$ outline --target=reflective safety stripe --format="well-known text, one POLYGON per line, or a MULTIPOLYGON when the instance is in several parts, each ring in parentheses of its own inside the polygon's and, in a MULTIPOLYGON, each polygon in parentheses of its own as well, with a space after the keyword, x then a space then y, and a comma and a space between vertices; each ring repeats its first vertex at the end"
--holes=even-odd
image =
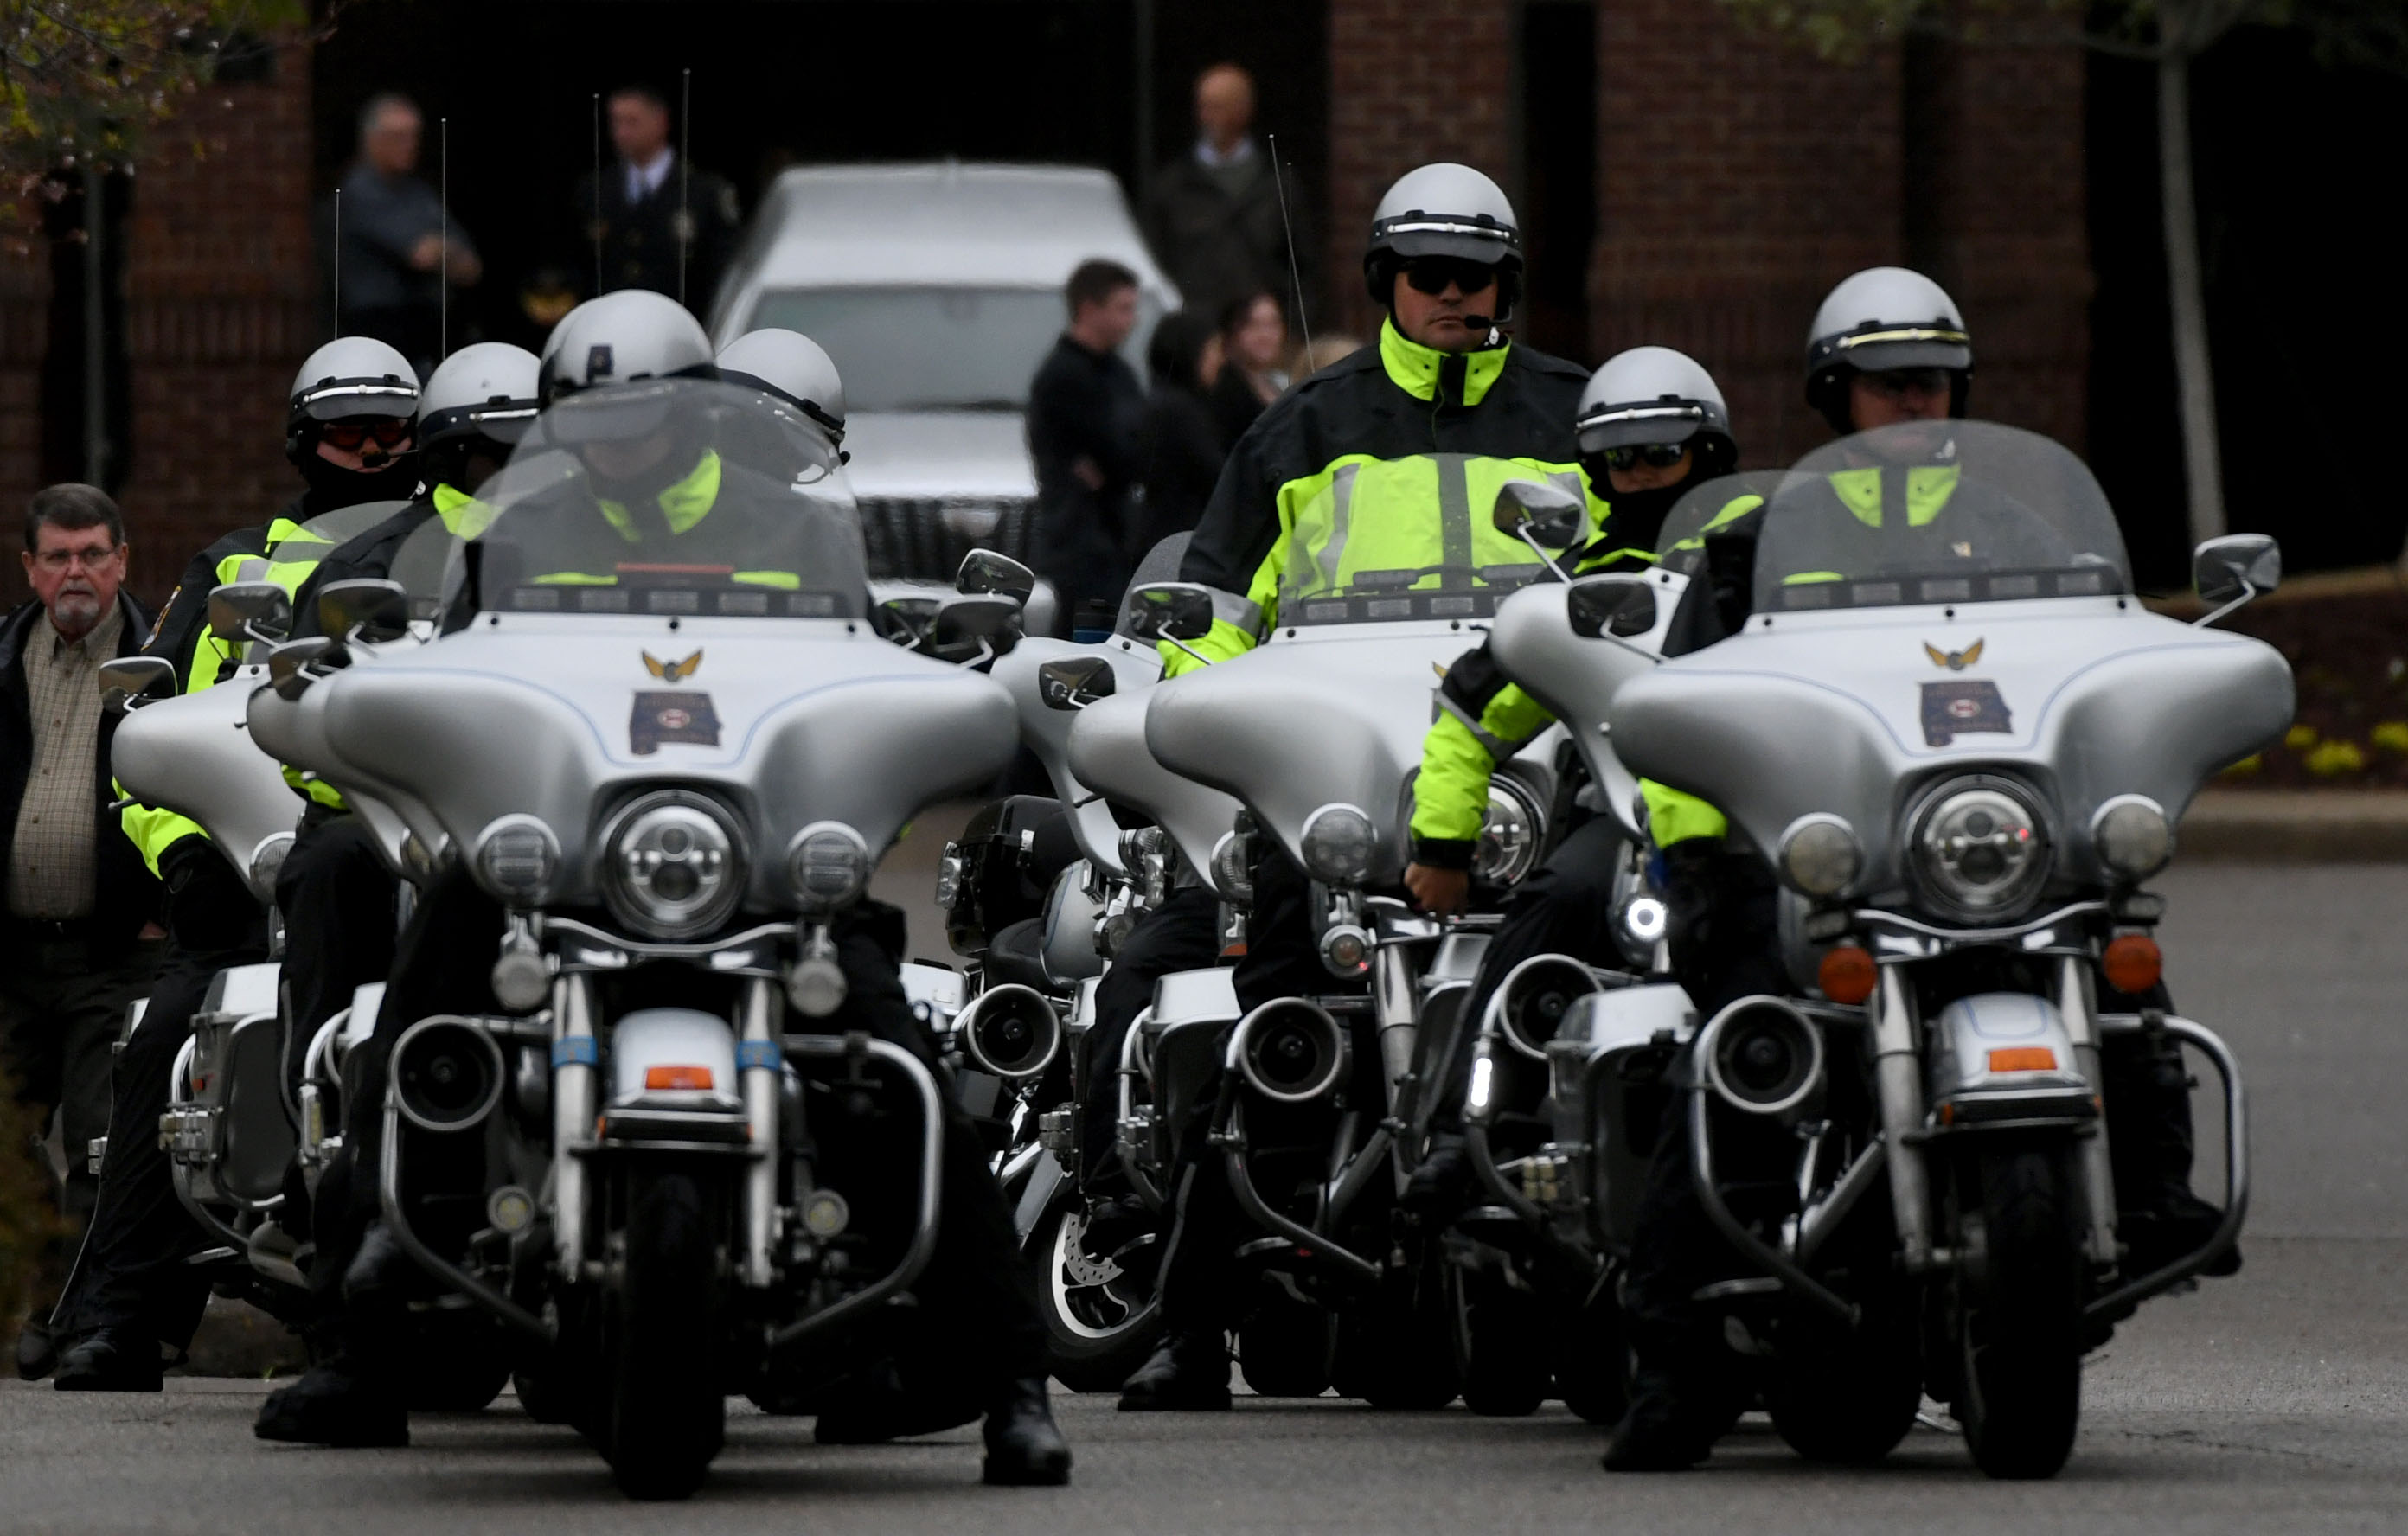
POLYGON ((1326 589, 1339 586, 1343 553, 1348 536, 1354 487, 1362 467, 1360 464, 1349 463, 1339 467, 1330 488, 1332 509, 1330 516, 1331 529, 1317 557, 1326 589))
POLYGON ((1842 573, 1828 571, 1811 571, 1789 574, 1783 579, 1783 585, 1824 584, 1842 581, 1847 579, 1842 573))
POLYGON ((542 573, 529 579, 533 583, 547 585, 610 586, 618 584, 616 575, 598 575, 577 572, 542 573))
POLYGON ((736 583, 767 587, 788 591, 798 591, 801 586, 801 579, 798 573, 770 570, 733 571, 730 579, 736 583))
POLYGON ((1259 638, 1264 624, 1264 613, 1261 605, 1244 596, 1214 588, 1211 592, 1214 619, 1217 624, 1226 624, 1259 638))
POLYGON ((1440 709, 1455 719, 1488 754, 1493 762, 1500 762, 1513 755, 1526 743, 1508 743, 1488 731, 1460 704, 1441 692, 1435 695, 1440 709))
MULTIPOLYGON (((1441 453, 1435 455, 1441 563, 1453 567, 1469 567, 1474 559, 1468 456, 1460 453, 1441 453)), ((1440 576, 1440 584, 1442 588, 1469 588, 1474 579, 1457 570, 1440 576)))

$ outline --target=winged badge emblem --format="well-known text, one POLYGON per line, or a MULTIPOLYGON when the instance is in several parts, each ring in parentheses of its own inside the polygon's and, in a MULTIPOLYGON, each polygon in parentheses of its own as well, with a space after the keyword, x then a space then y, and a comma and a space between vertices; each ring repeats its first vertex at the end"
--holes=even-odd
POLYGON ((703 658, 704 652, 699 649, 682 660, 664 661, 646 652, 641 654, 649 674, 653 677, 670 682, 680 682, 694 675, 703 658))
MULTIPOLYGON (((1960 671, 1979 662, 1984 649, 1985 639, 1977 639, 1969 646, 1960 651, 1946 651, 1924 641, 1924 649, 1933 664, 1954 671, 1960 671)), ((699 652, 695 659, 699 659, 699 652)))

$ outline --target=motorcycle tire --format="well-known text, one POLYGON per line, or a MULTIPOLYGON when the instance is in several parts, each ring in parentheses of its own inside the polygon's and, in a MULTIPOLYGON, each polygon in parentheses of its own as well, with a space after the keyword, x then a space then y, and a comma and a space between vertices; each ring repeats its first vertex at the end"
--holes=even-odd
POLYGON ((1150 1283, 1141 1286, 1110 1256, 1084 1252, 1085 1212, 1076 1199, 1063 1201, 1040 1222, 1027 1247, 1042 1266, 1039 1306, 1046 1327, 1050 1372, 1071 1392, 1114 1394, 1151 1355, 1162 1329, 1150 1283))
POLYGON ((1452 1313, 1443 1278, 1426 1267, 1416 1285, 1387 1288, 1374 1300, 1340 1317, 1333 1370, 1334 1382, 1340 1396, 1359 1399, 1383 1411, 1427 1411, 1446 1407, 1460 1392, 1460 1380, 1455 1358, 1452 1313))
POLYGON ((1976 1465, 1992 1478, 2027 1480, 2053 1477, 2069 1457, 2078 1424, 2080 1398, 2082 1259, 2065 1157, 2042 1150, 1985 1154, 1971 1170, 1980 1201, 1981 1230, 1977 1262, 1959 1283, 1962 1377, 1954 1410, 1976 1465))
POLYGON ((1569 1342, 1555 1366, 1555 1389, 1569 1410, 1587 1423, 1601 1425, 1617 1424, 1627 1409, 1629 1371, 1628 1346, 1618 1304, 1609 1293, 1595 1299, 1570 1319, 1567 1330, 1569 1342))
POLYGON ((1531 1296, 1515 1294, 1495 1277, 1447 1265, 1455 1314, 1455 1342, 1462 1400, 1470 1411, 1484 1416, 1518 1417, 1533 1414, 1546 1399, 1553 1383, 1543 1313, 1531 1296))
POLYGON ((423 1342, 405 1367, 404 1388, 410 1413, 468 1414, 480 1412, 492 1404, 513 1378, 508 1351, 501 1340, 490 1336, 480 1340, 446 1339, 423 1342))
POLYGON ((1816 1331, 1791 1330, 1799 1337, 1784 1339, 1782 1357, 1774 1364, 1766 1385, 1765 1405, 1777 1433, 1799 1456, 1817 1462, 1865 1466, 1883 1460, 1912 1430, 1922 1399, 1922 1369, 1915 1316, 1903 1298, 1885 1297, 1868 1302, 1866 1322, 1854 1333, 1810 1324, 1816 1331))
POLYGON ((628 1175, 623 1273, 607 1301, 608 1458, 622 1492, 641 1500, 682 1500, 697 1490, 724 1442, 725 1403, 717 1357, 719 1286, 715 1241, 698 1182, 687 1174, 635 1170, 628 1175))
POLYGON ((1298 1300, 1283 1290, 1272 1289, 1238 1328, 1239 1365, 1247 1385, 1259 1396, 1272 1398, 1319 1398, 1330 1386, 1335 1328, 1333 1317, 1326 1309, 1298 1300))

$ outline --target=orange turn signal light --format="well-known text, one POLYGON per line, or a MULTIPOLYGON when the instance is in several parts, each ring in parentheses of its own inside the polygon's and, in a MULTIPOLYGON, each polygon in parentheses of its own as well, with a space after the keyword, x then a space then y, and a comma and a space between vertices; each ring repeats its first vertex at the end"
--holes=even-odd
POLYGON ((714 1074, 710 1067, 687 1065, 663 1065, 647 1068, 644 1086, 649 1090, 711 1090, 714 1086, 714 1074))
POLYGON ((2048 1047, 1994 1048, 1987 1053, 1987 1070, 1993 1073, 2019 1071, 2055 1071, 2057 1066, 2054 1050, 2048 1047))
POLYGON ((1857 1005, 1872 995, 1877 983, 1878 969, 1869 951, 1854 944, 1842 944, 1825 952, 1818 964, 1818 985, 1826 997, 1834 1002, 1845 1005, 1857 1005))
POLYGON ((2100 959, 2100 970, 2112 987, 2125 994, 2143 994, 2157 986, 2162 972, 2162 953, 2154 939, 2143 934, 2125 934, 2113 939, 2106 946, 2100 959))

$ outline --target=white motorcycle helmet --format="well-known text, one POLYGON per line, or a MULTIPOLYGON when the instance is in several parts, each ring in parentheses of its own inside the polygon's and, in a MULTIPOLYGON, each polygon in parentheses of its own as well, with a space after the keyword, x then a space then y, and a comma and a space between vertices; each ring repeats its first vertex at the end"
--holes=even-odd
POLYGON ((315 453, 317 430, 321 423, 358 417, 413 418, 419 410, 420 380, 406 357, 387 343, 366 337, 341 337, 310 352, 295 374, 290 394, 286 454, 296 465, 315 453))
POLYGON ((1519 294, 1524 266, 1516 213, 1503 192, 1491 178, 1465 165, 1440 162, 1420 166, 1395 181, 1376 206, 1364 262, 1367 285, 1374 303, 1384 309, 1392 303, 1396 273, 1417 256, 1444 256, 1500 269, 1497 322, 1509 318, 1519 294))
POLYGON ((480 436, 506 445, 519 441, 537 414, 540 364, 537 356, 522 348, 500 342, 481 342, 459 350, 438 366, 426 381, 419 398, 419 442, 428 449, 463 437, 480 436))
POLYGON ((845 432, 846 407, 842 382, 833 360, 820 345, 799 332, 771 327, 746 332, 723 349, 716 359, 721 378, 728 382, 760 390, 794 407, 824 431, 832 443, 840 445, 845 432))
POLYGON ((1841 434, 1850 433, 1847 380, 1856 374, 1936 366, 1950 373, 1953 415, 1962 416, 1973 362, 1971 339, 1957 306, 1940 285, 1919 273, 1902 267, 1884 266, 1861 270, 1840 282, 1824 300, 1811 327, 1807 352, 1807 401, 1841 434))
POLYGON ((1659 346, 1642 346, 1616 353, 1592 375, 1581 396, 1574 425, 1583 458, 1598 458, 1620 450, 1688 447, 1696 453, 1695 478, 1705 480, 1731 472, 1738 456, 1722 392, 1707 369, 1684 352, 1659 346))
POLYGON ((558 323, 546 344, 539 366, 540 399, 547 407, 563 396, 582 390, 672 377, 710 378, 714 373, 714 360, 707 335, 689 311, 666 294, 628 288, 580 303, 558 323))

